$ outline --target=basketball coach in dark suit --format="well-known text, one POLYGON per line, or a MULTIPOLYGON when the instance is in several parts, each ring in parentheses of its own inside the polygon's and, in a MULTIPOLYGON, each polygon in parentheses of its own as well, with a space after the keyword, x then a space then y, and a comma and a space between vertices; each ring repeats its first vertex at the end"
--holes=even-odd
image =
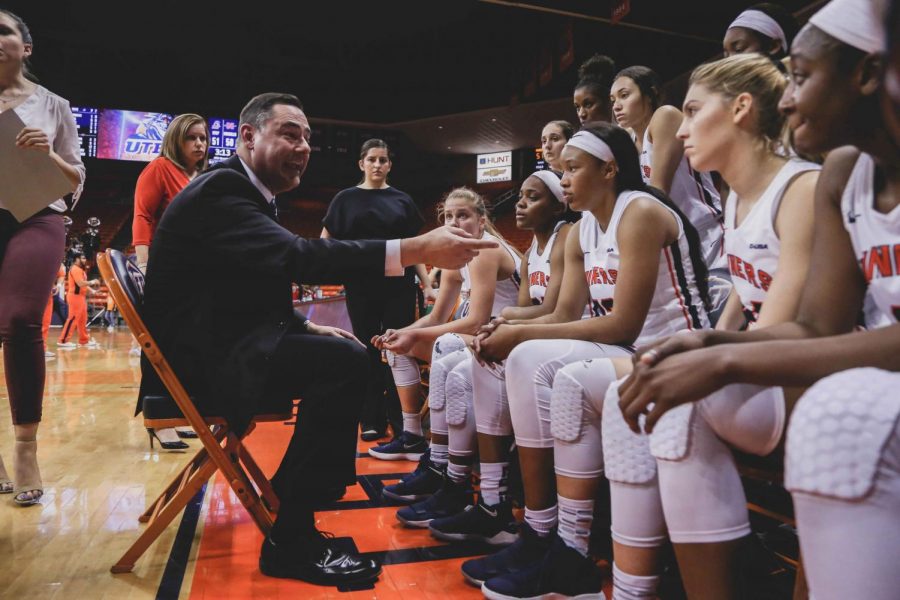
MULTIPOLYGON (((237 154, 199 176, 174 198, 160 220, 150 251, 142 315, 150 331, 202 411, 215 405, 236 432, 244 431, 263 400, 269 408, 274 399, 284 409, 292 398, 302 397, 296 429, 273 482, 281 504, 271 535, 263 543, 259 565, 264 574, 332 585, 372 580, 380 573, 380 564, 337 549, 314 528, 313 507, 330 491, 355 483, 356 430, 368 365, 364 346, 344 330, 313 324, 292 308, 291 283, 341 282, 358 275, 401 275, 405 266, 426 262, 449 268, 459 268, 490 243, 467 238, 463 231, 444 228, 407 240, 349 242, 298 237, 278 225, 275 195, 297 187, 310 157, 310 127, 299 100, 293 95, 268 93, 253 98, 241 111, 237 154)), ((144 363, 141 394, 164 394, 164 388, 151 367, 144 363)))

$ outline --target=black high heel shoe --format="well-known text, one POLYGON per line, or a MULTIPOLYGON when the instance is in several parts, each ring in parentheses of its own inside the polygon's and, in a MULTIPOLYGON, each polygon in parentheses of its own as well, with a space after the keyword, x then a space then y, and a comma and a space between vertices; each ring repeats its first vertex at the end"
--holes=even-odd
POLYGON ((148 433, 151 451, 154 447, 154 438, 158 441, 163 449, 168 450, 179 450, 188 449, 190 446, 186 443, 182 441, 165 442, 159 439, 154 429, 150 428, 146 428, 148 433))
POLYGON ((191 430, 180 430, 176 428, 176 433, 179 438, 186 439, 197 439, 199 436, 195 431, 191 430))

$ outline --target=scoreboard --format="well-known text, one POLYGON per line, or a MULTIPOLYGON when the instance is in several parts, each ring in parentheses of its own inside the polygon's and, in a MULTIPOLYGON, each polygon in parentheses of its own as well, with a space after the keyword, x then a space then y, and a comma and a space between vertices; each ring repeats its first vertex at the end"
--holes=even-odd
POLYGON ((97 142, 99 127, 99 109, 95 108, 77 107, 72 106, 71 110, 75 119, 80 145, 80 153, 81 157, 96 158, 97 154, 97 142))
POLYGON ((210 165, 225 160, 233 155, 236 150, 238 137, 238 120, 225 118, 211 118, 208 123, 210 132, 209 147, 210 165))

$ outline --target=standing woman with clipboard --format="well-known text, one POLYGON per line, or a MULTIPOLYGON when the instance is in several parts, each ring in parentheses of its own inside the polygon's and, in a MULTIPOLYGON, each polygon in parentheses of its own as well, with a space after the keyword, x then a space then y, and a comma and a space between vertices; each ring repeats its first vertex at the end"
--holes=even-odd
MULTIPOLYGON (((43 494, 36 452, 36 433, 40 422, 45 375, 44 346, 41 332, 42 314, 65 248, 65 229, 62 217, 67 205, 61 198, 20 223, 8 210, 0 209, 0 341, 3 347, 6 381, 15 431, 15 447, 13 457, 14 485, 0 458, 0 493, 15 493, 14 500, 20 507, 37 503, 43 494)), ((27 26, 18 16, 0 9, 0 112, 13 110, 26 125, 17 136, 15 151, 47 153, 71 184, 75 201, 79 197, 85 177, 75 122, 68 102, 35 82, 26 63, 33 50, 33 41, 27 26)))

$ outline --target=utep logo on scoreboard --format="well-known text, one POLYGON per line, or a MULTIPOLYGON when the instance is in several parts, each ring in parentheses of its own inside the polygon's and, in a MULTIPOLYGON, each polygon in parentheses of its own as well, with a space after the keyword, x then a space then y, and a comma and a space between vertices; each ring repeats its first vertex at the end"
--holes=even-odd
POLYGON ((512 151, 494 153, 477 155, 477 175, 476 179, 477 183, 499 182, 512 180, 512 151))
POLYGON ((106 158, 124 160, 147 161, 155 159, 160 153, 163 139, 173 116, 165 113, 110 110, 103 109, 100 115, 98 142, 98 158, 106 158))

